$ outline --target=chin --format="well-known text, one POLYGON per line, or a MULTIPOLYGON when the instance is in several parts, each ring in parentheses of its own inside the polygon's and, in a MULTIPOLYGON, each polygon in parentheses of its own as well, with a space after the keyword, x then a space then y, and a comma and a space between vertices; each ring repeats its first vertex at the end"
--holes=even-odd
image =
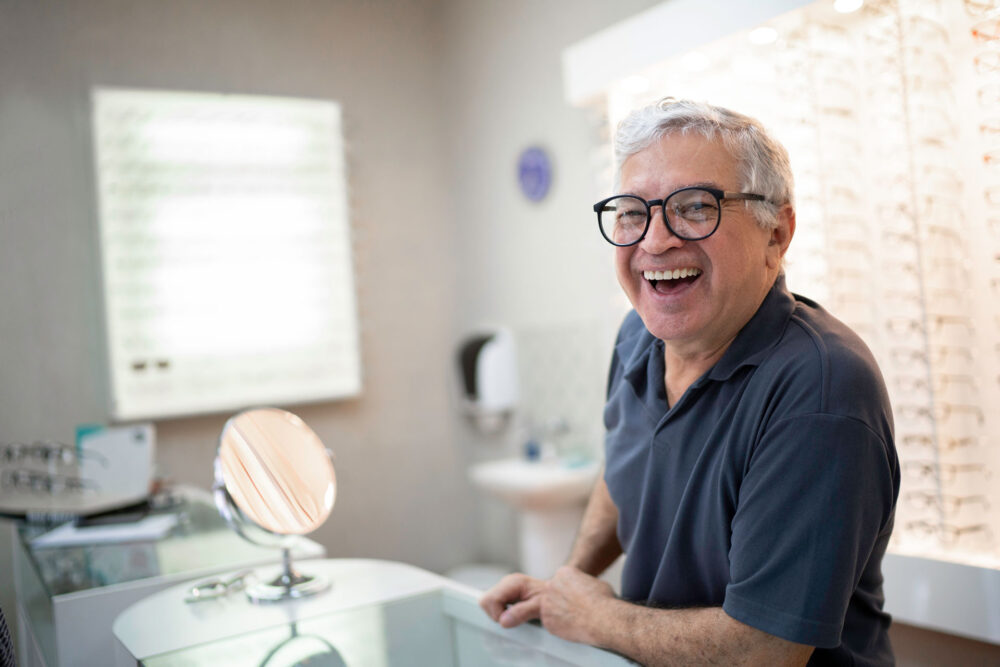
POLYGON ((678 341, 688 339, 695 335, 696 328, 688 315, 684 314, 669 315, 659 312, 648 314, 639 309, 640 317, 649 332, 658 339, 665 341, 678 341))

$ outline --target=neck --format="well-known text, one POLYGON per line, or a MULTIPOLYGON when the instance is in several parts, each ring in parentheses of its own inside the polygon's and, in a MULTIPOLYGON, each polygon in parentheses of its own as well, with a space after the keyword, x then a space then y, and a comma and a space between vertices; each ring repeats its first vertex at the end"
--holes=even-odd
POLYGON ((673 406, 685 392, 689 386, 708 371, 723 355, 735 337, 735 334, 720 346, 710 350, 702 350, 698 352, 676 350, 667 342, 664 346, 664 364, 665 368, 664 381, 668 405, 673 406))
POLYGON ((721 331, 710 340, 680 341, 664 341, 664 364, 665 368, 664 379, 668 405, 673 406, 689 387, 693 383, 719 361, 738 334, 750 319, 756 314, 774 283, 777 275, 768 281, 747 316, 734 331, 721 331))

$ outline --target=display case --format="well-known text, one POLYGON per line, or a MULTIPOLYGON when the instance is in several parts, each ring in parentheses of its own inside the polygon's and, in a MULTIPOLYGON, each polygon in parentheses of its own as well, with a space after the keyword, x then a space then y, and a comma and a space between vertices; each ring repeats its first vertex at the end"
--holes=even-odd
MULTIPOLYGON (((159 590, 179 582, 202 578, 226 570, 276 562, 282 557, 279 550, 253 546, 234 533, 220 517, 208 492, 187 488, 176 493, 177 503, 162 514, 176 519, 174 527, 161 539, 43 547, 38 540, 53 527, 19 523, 14 527, 14 576, 19 624, 20 664, 26 667, 86 666, 111 664, 113 652, 112 621, 127 606, 159 590)), ((321 557, 326 552, 319 544, 303 538, 294 550, 299 558, 321 557)))

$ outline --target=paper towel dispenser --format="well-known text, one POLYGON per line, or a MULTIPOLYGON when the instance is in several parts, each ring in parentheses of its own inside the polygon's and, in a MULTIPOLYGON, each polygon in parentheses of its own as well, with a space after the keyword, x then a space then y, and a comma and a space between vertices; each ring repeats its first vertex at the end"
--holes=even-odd
POLYGON ((478 428, 485 431, 494 431, 502 427, 515 408, 518 400, 518 383, 516 349, 512 334, 506 328, 472 335, 459 346, 459 364, 461 373, 464 409, 478 428))

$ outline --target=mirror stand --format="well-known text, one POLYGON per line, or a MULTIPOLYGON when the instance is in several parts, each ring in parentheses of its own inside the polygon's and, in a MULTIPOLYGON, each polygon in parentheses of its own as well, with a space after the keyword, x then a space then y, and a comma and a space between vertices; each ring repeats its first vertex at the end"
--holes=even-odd
POLYGON ((336 481, 331 452, 325 448, 317 435, 297 415, 275 408, 258 408, 240 413, 228 420, 223 430, 214 467, 214 492, 217 508, 232 529, 250 542, 261 546, 281 548, 282 568, 278 576, 269 581, 256 581, 246 586, 245 593, 253 603, 268 603, 307 597, 330 590, 331 584, 327 577, 302 574, 292 566, 291 548, 296 538, 318 528, 327 518, 334 503, 336 492, 336 481))
POLYGON ((319 575, 304 575, 296 570, 293 566, 289 547, 285 546, 282 550, 282 572, 269 582, 259 582, 249 585, 246 589, 246 594, 252 602, 259 603, 275 602, 290 599, 296 599, 306 597, 326 591, 332 586, 326 577, 319 575))

